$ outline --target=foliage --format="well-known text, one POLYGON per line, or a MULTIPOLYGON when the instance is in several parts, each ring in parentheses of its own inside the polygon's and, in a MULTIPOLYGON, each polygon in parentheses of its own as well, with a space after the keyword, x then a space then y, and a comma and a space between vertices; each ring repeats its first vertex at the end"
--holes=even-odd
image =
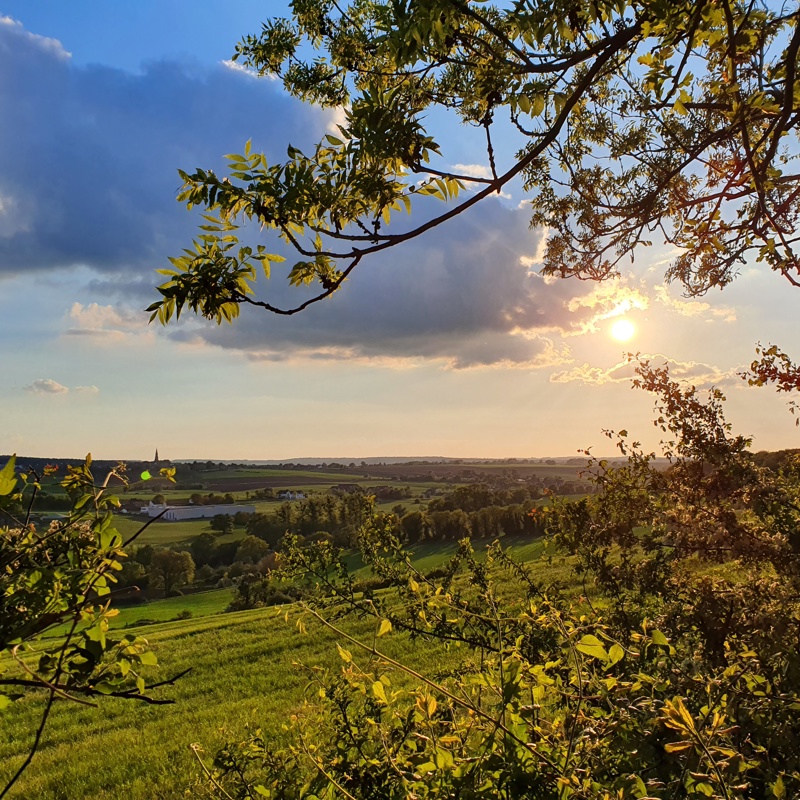
POLYGON ((235 555, 235 560, 243 562, 256 563, 270 554, 272 551, 269 545, 261 539, 252 535, 248 535, 241 541, 235 555))
POLYGON ((164 273, 168 278, 150 311, 164 323, 187 307, 218 322, 236 317, 243 302, 279 313, 295 313, 336 290, 363 259, 430 231, 519 178, 530 193, 534 224, 548 231, 544 273, 600 279, 616 273, 617 264, 656 234, 681 250, 666 272, 693 295, 728 284, 746 258, 755 258, 798 285, 797 125, 800 120, 800 86, 796 72, 800 35, 797 12, 780 5, 729 0, 532 0, 496 6, 460 0, 353 0, 347 3, 296 1, 290 19, 272 19, 238 45, 234 58, 261 75, 279 77, 287 91, 304 102, 343 109, 344 120, 336 135, 328 134, 310 154, 289 145, 286 161, 272 164, 247 143, 242 154, 228 154, 230 173, 222 178, 206 168, 184 173, 179 201, 207 210, 203 234, 164 273), (316 284, 319 293, 290 309, 253 298, 253 281, 282 259, 263 246, 239 246, 236 229, 249 221, 290 245, 300 257, 287 272, 290 285, 316 284), (486 135, 485 177, 458 173, 432 160, 452 163, 426 126, 444 112, 486 135), (451 207, 398 233, 384 229, 396 215, 431 197, 453 202, 451 207), (498 131, 516 143, 494 150, 498 131))
POLYGON ((109 490, 111 479, 120 477, 121 470, 110 473, 103 484, 95 487, 89 456, 81 466, 69 467, 61 485, 73 500, 70 514, 41 531, 29 519, 40 485, 40 476, 31 471, 18 473, 13 456, 0 472, 0 504, 7 509, 24 497, 27 508, 26 517, 13 520, 13 526, 0 528, 0 710, 6 709, 13 701, 43 693, 46 699, 28 756, 0 792, 5 797, 33 758, 56 698, 94 707, 97 698, 109 695, 155 703, 171 702, 150 697, 142 669, 156 664, 156 658, 143 637, 109 634, 109 621, 117 612, 110 606, 110 596, 125 557, 122 538, 112 525, 112 511, 120 502, 109 490))
POLYGON ((232 515, 226 514, 218 514, 213 516, 209 524, 212 530, 218 531, 219 533, 226 534, 232 533, 234 528, 234 519, 232 515))
POLYGON ((193 582, 195 571, 195 564, 190 553, 185 551, 178 551, 170 549, 159 549, 154 552, 150 561, 148 574, 151 585, 163 588, 165 596, 169 596, 177 587, 193 582))
MULTIPOLYGON (((800 391, 800 366, 793 362, 789 356, 774 345, 767 346, 757 345, 757 354, 758 358, 751 363, 750 369, 741 375, 750 385, 759 386, 774 384, 778 392, 795 392, 800 391)), ((798 411, 797 401, 790 400, 789 405, 791 412, 796 415, 798 411)), ((800 415, 795 422, 800 427, 800 415)))
POLYGON ((671 466, 660 471, 623 430, 616 436, 628 463, 618 469, 592 459, 588 465, 597 492, 579 501, 561 500, 536 512, 552 532, 550 559, 566 550, 584 581, 585 596, 573 597, 513 560, 498 541, 479 559, 467 539, 437 578, 417 570, 387 517, 363 529, 357 542, 363 559, 393 592, 372 592, 357 584, 340 552, 327 541, 305 544, 290 536, 283 574, 303 580, 316 591, 307 596, 297 625, 313 619, 337 635, 341 671, 311 670, 306 706, 289 727, 295 738, 287 748, 277 749, 257 733, 219 753, 208 774, 211 793, 235 798, 374 797, 489 797, 598 800, 704 798, 732 800, 786 798, 800 794, 800 605, 798 587, 800 540, 800 464, 794 460, 777 472, 755 466, 742 437, 732 435, 722 415, 722 395, 714 390, 706 401, 645 362, 638 366, 638 385, 657 395, 657 423, 671 438, 663 444, 671 466), (386 653, 381 643, 404 633, 461 647, 465 654, 456 670, 420 671, 386 653), (338 620, 346 612, 373 619, 372 636, 352 636, 338 620))
POLYGON ((269 513, 257 513, 252 515, 246 526, 247 533, 263 540, 275 548, 287 531, 304 536, 312 536, 322 531, 336 535, 342 545, 352 540, 356 532, 364 523, 374 509, 373 499, 357 493, 338 496, 330 494, 319 497, 310 497, 295 503, 283 503, 269 513))

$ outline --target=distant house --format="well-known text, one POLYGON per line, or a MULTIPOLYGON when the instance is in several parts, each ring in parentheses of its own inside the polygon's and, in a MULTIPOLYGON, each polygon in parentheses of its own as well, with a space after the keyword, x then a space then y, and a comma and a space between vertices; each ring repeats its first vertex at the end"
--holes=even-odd
POLYGON ((142 507, 140 513, 152 518, 161 515, 161 519, 167 521, 177 521, 191 519, 211 518, 221 514, 233 515, 239 512, 243 512, 252 514, 256 512, 255 506, 239 504, 171 506, 167 504, 155 504, 151 502, 146 506, 142 507))
POLYGON ((287 501, 300 500, 305 499, 305 495, 303 491, 287 490, 282 490, 277 493, 277 499, 287 501))

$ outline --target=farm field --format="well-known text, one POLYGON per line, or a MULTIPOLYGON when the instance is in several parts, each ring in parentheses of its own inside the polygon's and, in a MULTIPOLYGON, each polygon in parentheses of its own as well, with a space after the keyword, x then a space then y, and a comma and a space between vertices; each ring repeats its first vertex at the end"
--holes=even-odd
MULTIPOLYGON (((141 629, 157 650, 160 663, 158 680, 191 667, 192 671, 173 686, 158 691, 176 700, 174 705, 158 707, 110 698, 95 709, 60 702, 56 704, 39 753, 9 798, 47 800, 168 800, 180 797, 200 772, 189 745, 199 743, 210 756, 228 740, 244 737, 246 724, 261 727, 267 739, 280 740, 282 723, 302 701, 307 678, 300 664, 336 667, 342 663, 336 653, 333 634, 309 622, 305 636, 272 608, 150 626, 141 629)), ((41 698, 28 697, 4 713, 4 725, 0 733, 0 780, 7 779, 24 755, 41 708, 41 698)), ((442 650, 422 643, 413 645, 402 635, 385 638, 384 648, 388 655, 409 657, 418 668, 429 669, 442 664, 442 650)), ((350 625, 351 632, 367 634, 370 622, 350 625)))
MULTIPOLYGON (((149 544, 155 546, 165 547, 177 544, 185 544, 201 534, 211 531, 208 519, 198 519, 173 522, 155 521, 135 540, 137 545, 149 544)), ((116 514, 114 522, 115 526, 125 540, 136 533, 145 523, 140 519, 116 514)), ((216 541, 220 544, 241 539, 245 534, 244 528, 236 527, 232 533, 217 536, 216 541)))
MULTIPOLYGON (((158 653, 160 666, 153 678, 159 680, 192 666, 192 671, 176 685, 158 691, 177 701, 175 705, 157 707, 108 698, 98 709, 57 702, 39 752, 11 798, 40 798, 44 800, 140 800, 178 798, 200 773, 189 745, 199 743, 210 756, 228 740, 244 737, 246 724, 262 728, 266 737, 279 740, 286 717, 301 704, 307 679, 300 664, 339 668, 333 634, 307 619, 308 634, 300 634, 293 619, 284 622, 285 607, 222 614, 233 592, 229 588, 151 602, 145 606, 122 609, 113 626, 131 626, 130 634, 146 636, 158 653), (192 619, 169 622, 182 610, 192 611, 192 619), (136 628, 135 621, 145 619, 155 623, 136 628), (103 752, 115 752, 115 759, 103 758, 103 752)), ((0 734, 0 782, 25 754, 41 705, 41 698, 28 697, 6 712, 0 734)), ((423 671, 442 667, 442 659, 458 657, 430 644, 412 644, 405 636, 393 634, 380 641, 386 654, 408 660, 423 671)), ((455 544, 430 543, 414 547, 414 564, 425 571, 441 566, 455 550, 455 544)), ((519 560, 536 558, 543 548, 540 541, 508 541, 511 551, 519 560)), ((363 635, 372 631, 373 621, 349 622, 349 631, 363 635)), ((556 579, 562 571, 533 561, 535 571, 546 569, 556 579)), ((367 571, 353 560, 353 568, 366 577, 367 571)), ((487 542, 475 542, 475 550, 483 550, 487 542)))
POLYGON ((189 611, 194 619, 223 613, 233 597, 234 591, 232 587, 216 589, 157 600, 142 605, 119 607, 119 614, 110 621, 110 628, 133 627, 144 622, 162 623, 172 621, 182 612, 189 611))
MULTIPOLYGON (((456 552, 459 546, 454 542, 427 542, 414 545, 407 548, 413 553, 412 564, 423 573, 442 567, 456 552)), ((501 540, 504 546, 517 561, 528 562, 538 558, 544 550, 544 544, 542 540, 508 538, 501 540)), ((369 568, 364 566, 356 554, 344 558, 353 574, 360 578, 369 577, 369 568)), ((471 544, 480 558, 493 540, 486 540, 474 539, 471 544)))
MULTIPOLYGON (((165 800, 180 797, 200 772, 189 745, 198 742, 210 756, 227 741, 245 736, 245 725, 259 726, 270 739, 280 740, 282 723, 301 705, 308 678, 300 664, 337 668, 340 663, 332 634, 308 621, 305 636, 272 608, 150 626, 138 630, 155 646, 160 662, 157 680, 191 667, 192 671, 173 686, 159 692, 176 700, 175 705, 157 707, 110 698, 97 709, 57 702, 39 752, 10 798, 46 800, 165 800)), ((5 714, 0 739, 0 780, 6 779, 25 753, 41 707, 40 698, 28 697, 5 714)), ((406 637, 398 635, 384 638, 384 649, 389 655, 406 658, 419 668, 432 670, 442 665, 443 651, 430 645, 410 645, 406 637)), ((372 623, 350 624, 349 631, 366 635, 372 623)))

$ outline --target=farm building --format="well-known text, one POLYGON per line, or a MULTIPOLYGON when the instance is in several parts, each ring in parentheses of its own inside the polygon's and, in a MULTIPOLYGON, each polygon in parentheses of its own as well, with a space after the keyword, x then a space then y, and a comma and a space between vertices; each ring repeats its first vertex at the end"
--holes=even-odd
POLYGON ((282 490, 277 493, 278 499, 283 500, 291 501, 292 500, 300 500, 305 499, 305 493, 301 491, 289 490, 282 490))
POLYGON ((238 504, 204 505, 188 505, 174 506, 151 503, 141 509, 142 514, 151 517, 155 517, 163 513, 162 520, 169 521, 177 521, 191 519, 210 518, 222 514, 233 515, 239 512, 255 513, 255 506, 238 504))

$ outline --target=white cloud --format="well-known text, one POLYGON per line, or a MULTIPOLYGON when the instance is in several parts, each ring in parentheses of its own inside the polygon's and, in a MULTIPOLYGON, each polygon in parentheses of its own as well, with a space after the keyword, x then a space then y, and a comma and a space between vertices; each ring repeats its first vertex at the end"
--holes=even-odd
POLYGON ((39 35, 26 31, 21 23, 8 16, 0 16, 0 26, 4 27, 15 35, 20 37, 33 44, 38 49, 44 51, 59 60, 65 61, 71 59, 71 53, 67 51, 59 40, 39 35))
POLYGON ((629 313, 634 310, 642 311, 647 309, 650 304, 649 298, 641 289, 628 285, 629 279, 623 278, 611 279, 597 285, 587 294, 573 299, 568 305, 569 310, 573 312, 584 311, 588 313, 577 329, 573 331, 575 335, 599 331, 598 323, 604 320, 629 313))
POLYGON ((100 389, 95 385, 82 385, 71 388, 49 378, 41 378, 35 380, 29 385, 23 387, 26 392, 39 395, 48 396, 65 395, 72 392, 85 396, 94 396, 100 394, 100 389))
POLYGON ((65 394, 69 392, 69 388, 52 379, 41 378, 33 381, 31 384, 24 387, 25 391, 36 394, 47 395, 52 395, 65 394))
MULTIPOLYGON (((708 364, 692 361, 683 362, 674 360, 660 354, 641 354, 640 359, 654 361, 661 365, 667 365, 672 379, 689 383, 699 388, 736 384, 740 381, 737 375, 739 368, 724 370, 708 364)), ((635 376, 636 361, 623 360, 607 368, 592 366, 587 363, 569 370, 553 373, 550 377, 550 382, 559 383, 580 382, 586 385, 599 385, 628 382, 635 376)))
MULTIPOLYGON (((260 77, 257 71, 244 65, 232 60, 221 60, 219 63, 225 68, 257 80, 260 77)), ((277 79, 271 74, 265 77, 272 80, 277 79)))
POLYGON ((691 317, 709 316, 721 319, 729 323, 735 322, 737 318, 735 309, 725 306, 714 307, 709 303, 696 300, 685 300, 674 297, 666 286, 656 285, 654 289, 657 301, 666 307, 682 316, 691 317))
POLYGON ((452 172, 456 174, 460 174, 471 177, 486 179, 492 179, 492 174, 489 167, 481 164, 452 164, 452 172))
POLYGON ((132 337, 152 339, 154 335, 154 328, 148 325, 148 315, 139 310, 116 306, 93 303, 86 305, 74 302, 67 316, 71 326, 65 331, 65 335, 75 337, 90 337, 102 341, 117 341, 132 337))

